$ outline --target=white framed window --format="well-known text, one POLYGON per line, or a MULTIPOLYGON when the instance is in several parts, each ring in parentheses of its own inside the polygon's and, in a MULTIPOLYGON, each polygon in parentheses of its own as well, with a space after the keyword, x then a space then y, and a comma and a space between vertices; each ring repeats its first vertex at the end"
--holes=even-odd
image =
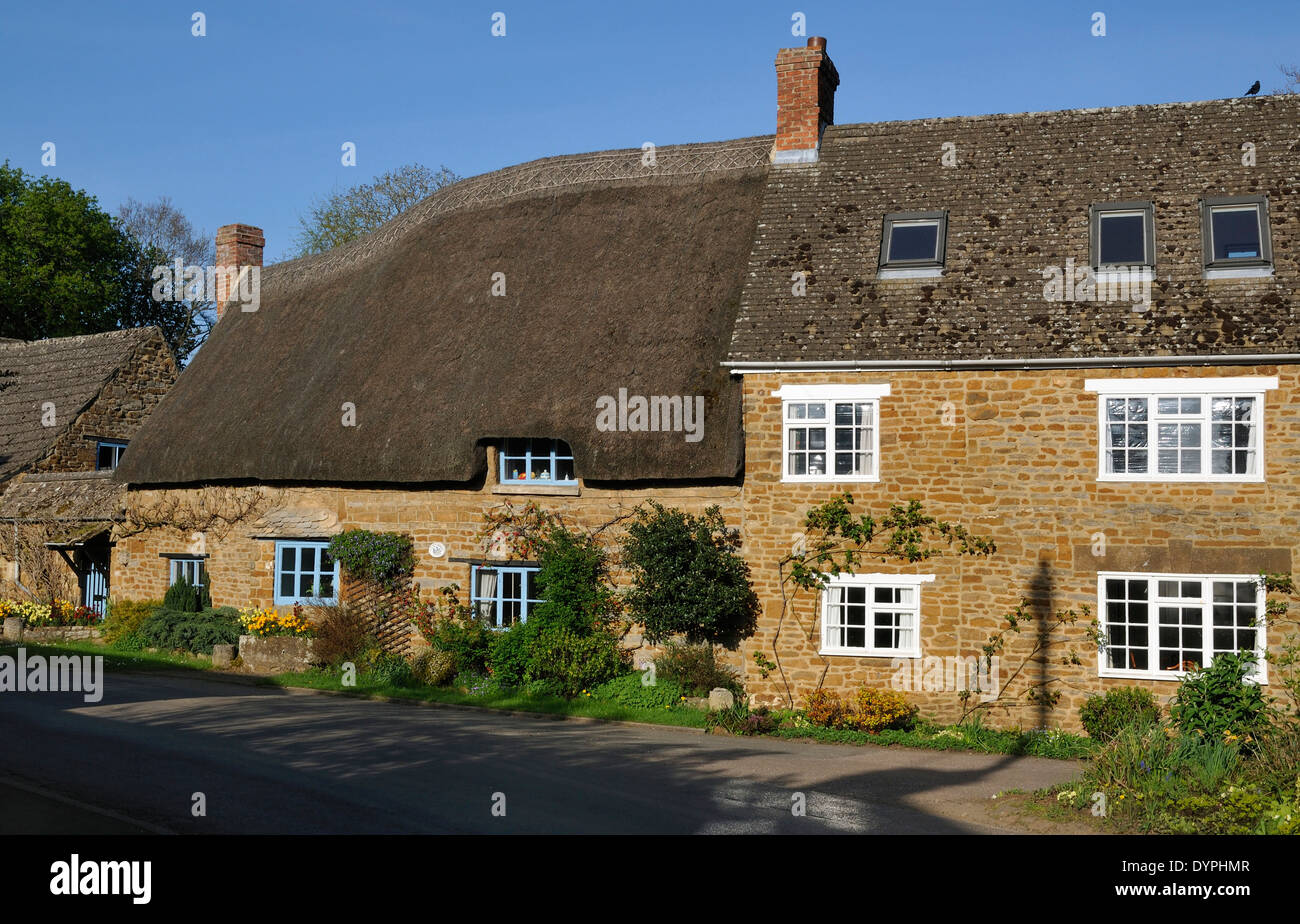
POLYGON ((831 574, 822 593, 821 636, 820 654, 827 655, 917 658, 921 656, 920 635, 920 608, 921 584, 932 582, 935 575, 861 574, 831 574))
POLYGON ((1217 654, 1249 651, 1257 658, 1250 678, 1261 683, 1266 682, 1265 594, 1258 575, 1200 575, 1102 572, 1098 576, 1098 611, 1106 645, 1099 653, 1099 675, 1103 677, 1179 680, 1191 671, 1209 666, 1217 654))
POLYGON ((338 563, 333 560, 328 551, 329 541, 276 541, 274 605, 287 605, 314 600, 330 603, 337 602, 339 575, 338 563))
POLYGON ((202 587, 206 582, 206 575, 203 558, 171 558, 169 564, 169 586, 176 584, 183 576, 194 588, 202 587))
POLYGON ((871 482, 879 480, 879 400, 890 393, 890 385, 808 385, 804 386, 784 386, 772 395, 782 399, 782 480, 789 482, 871 482))
POLYGON ((1087 380, 1084 388, 1099 395, 1099 481, 1264 481, 1264 393, 1277 387, 1277 377, 1248 377, 1183 380, 1170 378, 1087 380))

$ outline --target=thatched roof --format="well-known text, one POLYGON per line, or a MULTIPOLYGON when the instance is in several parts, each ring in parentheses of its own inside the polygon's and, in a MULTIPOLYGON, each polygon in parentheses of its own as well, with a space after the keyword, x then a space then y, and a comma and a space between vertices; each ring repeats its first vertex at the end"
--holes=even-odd
POLYGON ((108 523, 121 520, 124 516, 125 486, 111 481, 112 471, 28 474, 12 482, 0 498, 0 522, 55 523, 108 523))
POLYGON ((507 437, 557 437, 571 444, 579 476, 590 480, 719 479, 736 477, 743 457, 739 385, 719 366, 726 352, 760 203, 769 138, 658 149, 655 167, 646 167, 641 149, 553 159, 451 187, 361 241, 327 254, 266 268, 258 312, 242 312, 233 303, 186 372, 141 430, 118 469, 117 479, 135 484, 175 484, 248 479, 324 483, 423 483, 472 481, 484 473, 484 442, 507 437), (682 432, 601 432, 597 427, 597 400, 624 387, 630 395, 704 396, 703 440, 689 443, 682 432), (490 295, 494 273, 504 273, 506 295, 490 295), (343 426, 344 404, 354 405, 356 426, 343 426))
POLYGON ((12 371, 11 387, 0 390, 0 483, 43 458, 83 410, 89 406, 120 367, 128 362, 139 345, 162 335, 156 326, 34 341, 0 339, 0 370, 12 371), (55 426, 45 426, 47 401, 53 403, 55 426))

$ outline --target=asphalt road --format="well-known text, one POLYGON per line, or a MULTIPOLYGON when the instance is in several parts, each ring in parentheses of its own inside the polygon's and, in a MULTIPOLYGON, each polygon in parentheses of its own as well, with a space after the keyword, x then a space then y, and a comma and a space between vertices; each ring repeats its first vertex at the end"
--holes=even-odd
POLYGON ((78 694, 0 693, 0 833, 106 833, 140 831, 197 833, 995 833, 1005 829, 986 812, 991 795, 1010 788, 1034 789, 1075 776, 1074 763, 965 753, 825 745, 703 735, 685 730, 521 717, 485 711, 386 703, 236 684, 197 676, 129 673, 107 675, 103 701, 86 705, 78 694), (195 792, 204 794, 206 815, 193 815, 195 792), (791 812, 801 797, 806 815, 791 812))

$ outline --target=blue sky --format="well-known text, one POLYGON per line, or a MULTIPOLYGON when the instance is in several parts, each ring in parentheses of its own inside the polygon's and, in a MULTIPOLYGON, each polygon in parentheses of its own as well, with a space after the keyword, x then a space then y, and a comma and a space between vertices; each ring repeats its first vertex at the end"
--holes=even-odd
POLYGON ((413 160, 468 176, 546 155, 765 134, 775 129, 775 51, 806 42, 790 33, 794 12, 805 13, 808 35, 824 35, 842 80, 835 106, 839 123, 1206 99, 1240 95, 1258 78, 1267 92, 1281 85, 1280 64, 1300 64, 1300 4, 1293 0, 1170 0, 987 2, 932 0, 926 3, 828 2, 419 2, 384 0, 293 2, 172 2, 10 3, 0 13, 0 158, 29 172, 54 174, 91 193, 110 211, 130 195, 146 201, 166 194, 203 230, 238 221, 265 228, 269 261, 291 249, 299 217, 314 199, 413 160), (342 167, 339 147, 347 140, 357 144, 357 167, 342 167), (206 14, 206 37, 191 36, 193 11, 206 14), (42 143, 56 143, 57 165, 41 166, 42 143), (1091 35, 1093 12, 1106 13, 1106 36, 1091 35), (491 36, 492 14, 506 15, 506 36, 491 36))

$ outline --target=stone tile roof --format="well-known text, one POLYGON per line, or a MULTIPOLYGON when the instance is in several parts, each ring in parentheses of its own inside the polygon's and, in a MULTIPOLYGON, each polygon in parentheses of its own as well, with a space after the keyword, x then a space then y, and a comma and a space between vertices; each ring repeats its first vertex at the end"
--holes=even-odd
POLYGON ((128 361, 139 344, 162 334, 155 326, 79 336, 32 341, 0 340, 0 369, 15 372, 11 387, 0 390, 0 483, 44 457, 56 440, 92 402, 115 372, 128 361), (46 402, 54 404, 55 426, 44 426, 46 402))
POLYGON ((94 472, 29 474, 14 480, 0 497, 0 521, 91 523, 105 523, 123 520, 126 487, 111 481, 112 471, 94 472))
POLYGON ((826 130, 819 164, 772 167, 729 353, 730 363, 799 362, 930 362, 1031 359, 1066 362, 1085 357, 1203 356, 1213 354, 1300 353, 1295 290, 1300 278, 1300 95, 1206 102, 835 126, 826 130), (1089 264, 1089 204, 1126 200, 1151 200, 1155 207, 1156 273, 1150 308, 1135 312, 1132 302, 1048 301, 1044 296, 1044 268, 1089 264), (1267 194, 1276 272, 1271 279, 1203 280, 1199 200, 1202 196, 1267 194), (888 280, 877 277, 884 214, 931 209, 948 212, 947 263, 941 279, 888 280), (792 295, 792 273, 807 272, 807 295, 792 295), (1256 166, 1242 165, 1244 142, 1255 145, 1256 166), (956 167, 941 164, 946 143, 958 158, 956 167))

